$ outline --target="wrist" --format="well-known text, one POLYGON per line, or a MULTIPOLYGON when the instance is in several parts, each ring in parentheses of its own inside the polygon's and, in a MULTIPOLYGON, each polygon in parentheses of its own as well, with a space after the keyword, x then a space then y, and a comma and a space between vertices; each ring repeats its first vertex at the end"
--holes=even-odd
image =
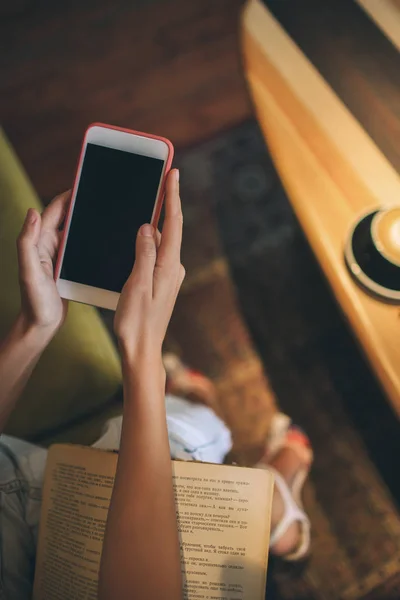
POLYGON ((23 340, 31 348, 39 352, 43 351, 53 338, 58 328, 49 325, 44 326, 34 323, 21 312, 20 312, 14 324, 13 331, 14 336, 23 340))
POLYGON ((143 348, 133 353, 122 344, 120 343, 120 350, 123 374, 124 380, 128 380, 132 382, 136 385, 148 387, 153 384, 162 386, 165 391, 166 374, 163 363, 161 350, 151 350, 143 348))

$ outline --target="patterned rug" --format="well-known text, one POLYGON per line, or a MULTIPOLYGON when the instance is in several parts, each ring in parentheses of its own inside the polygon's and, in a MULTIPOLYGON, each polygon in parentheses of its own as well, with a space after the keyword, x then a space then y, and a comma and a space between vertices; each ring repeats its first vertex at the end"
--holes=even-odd
POLYGON ((267 597, 288 600, 386 600, 400 597, 400 518, 396 507, 400 498, 400 479, 394 466, 400 455, 399 425, 342 319, 296 221, 267 152, 256 122, 251 121, 225 133, 216 139, 181 153, 176 160, 181 172, 185 227, 183 259, 188 275, 169 333, 168 345, 182 354, 187 362, 211 375, 218 384, 222 414, 234 432, 236 460, 246 464, 257 456, 278 397, 278 405, 308 431, 317 457, 304 499, 313 524, 313 554, 304 570, 296 574, 277 565, 271 567, 267 597), (264 378, 263 367, 270 383, 264 378))

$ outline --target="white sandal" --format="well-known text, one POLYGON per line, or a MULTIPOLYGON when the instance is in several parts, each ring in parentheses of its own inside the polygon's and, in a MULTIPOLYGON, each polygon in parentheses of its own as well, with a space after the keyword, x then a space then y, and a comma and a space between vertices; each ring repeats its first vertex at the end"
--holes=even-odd
POLYGON ((293 482, 294 486, 290 489, 286 482, 277 470, 271 467, 267 467, 274 475, 275 483, 279 490, 284 506, 284 513, 281 520, 271 533, 270 540, 270 546, 273 547, 285 534, 293 523, 298 523, 300 527, 300 540, 299 544, 294 551, 279 557, 287 561, 298 561, 303 559, 309 554, 311 537, 310 532, 310 521, 302 507, 300 497, 300 493, 307 474, 304 470, 298 473, 293 482), (294 499, 297 495, 297 500, 294 499))
POLYGON ((292 524, 298 523, 300 527, 300 542, 294 551, 279 557, 287 561, 299 561, 305 558, 309 553, 311 537, 310 532, 310 521, 304 510, 301 498, 301 493, 312 463, 313 456, 307 436, 302 432, 294 427, 290 418, 282 413, 278 413, 273 419, 266 447, 266 457, 268 462, 272 460, 279 451, 286 447, 290 447, 298 452, 303 445, 307 466, 299 470, 294 477, 290 486, 276 469, 263 462, 256 467, 269 469, 274 475, 275 482, 279 490, 284 506, 284 513, 282 518, 271 534, 270 543, 271 548, 283 537, 292 524), (294 436, 295 440, 289 438, 294 436))

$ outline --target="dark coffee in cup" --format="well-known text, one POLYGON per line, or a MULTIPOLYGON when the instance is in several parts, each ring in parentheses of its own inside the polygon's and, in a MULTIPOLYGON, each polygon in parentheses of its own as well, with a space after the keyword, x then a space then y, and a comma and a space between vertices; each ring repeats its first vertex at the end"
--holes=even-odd
POLYGON ((394 206, 371 212, 360 219, 353 228, 346 244, 345 253, 346 262, 351 272, 361 285, 375 294, 390 300, 400 301, 400 206, 394 206))

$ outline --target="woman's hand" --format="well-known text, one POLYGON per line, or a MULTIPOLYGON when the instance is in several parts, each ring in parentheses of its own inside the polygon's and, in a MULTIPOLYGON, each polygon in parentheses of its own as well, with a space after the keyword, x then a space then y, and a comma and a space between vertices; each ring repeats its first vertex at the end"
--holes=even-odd
POLYGON ((70 196, 69 191, 54 199, 41 216, 35 209, 29 209, 17 243, 21 294, 21 311, 9 334, 0 346, 0 434, 4 429, 5 425, 41 354, 65 318, 67 305, 60 297, 53 278, 53 265, 61 237, 59 227, 62 222, 70 196))
POLYGON ((29 209, 23 226, 17 242, 20 286, 21 292, 21 312, 20 319, 26 329, 34 329, 50 339, 64 322, 67 311, 67 302, 61 299, 54 280, 54 265, 62 234, 59 229, 63 221, 70 198, 70 190, 56 197, 44 211, 41 216, 35 209, 29 209))
POLYGON ((161 357, 161 347, 184 274, 180 259, 182 232, 182 215, 179 194, 178 173, 175 169, 168 175, 166 191, 166 215, 161 236, 148 225, 143 226, 137 236, 135 265, 121 295, 115 318, 115 327, 122 353, 124 389, 123 423, 117 469, 106 527, 99 578, 99 599, 124 600, 128 598, 178 600, 183 599, 180 551, 168 435, 165 413, 165 377, 161 357), (157 576, 154 578, 154 565, 157 565, 157 576))
POLYGON ((114 326, 122 352, 124 360, 128 360, 130 367, 141 369, 144 363, 150 364, 155 360, 161 360, 161 349, 177 296, 185 275, 185 271, 180 260, 183 221, 179 191, 179 171, 175 169, 169 173, 166 184, 165 217, 162 236, 148 224, 142 226, 138 234, 136 244, 136 258, 133 270, 122 291, 115 317, 114 326))

